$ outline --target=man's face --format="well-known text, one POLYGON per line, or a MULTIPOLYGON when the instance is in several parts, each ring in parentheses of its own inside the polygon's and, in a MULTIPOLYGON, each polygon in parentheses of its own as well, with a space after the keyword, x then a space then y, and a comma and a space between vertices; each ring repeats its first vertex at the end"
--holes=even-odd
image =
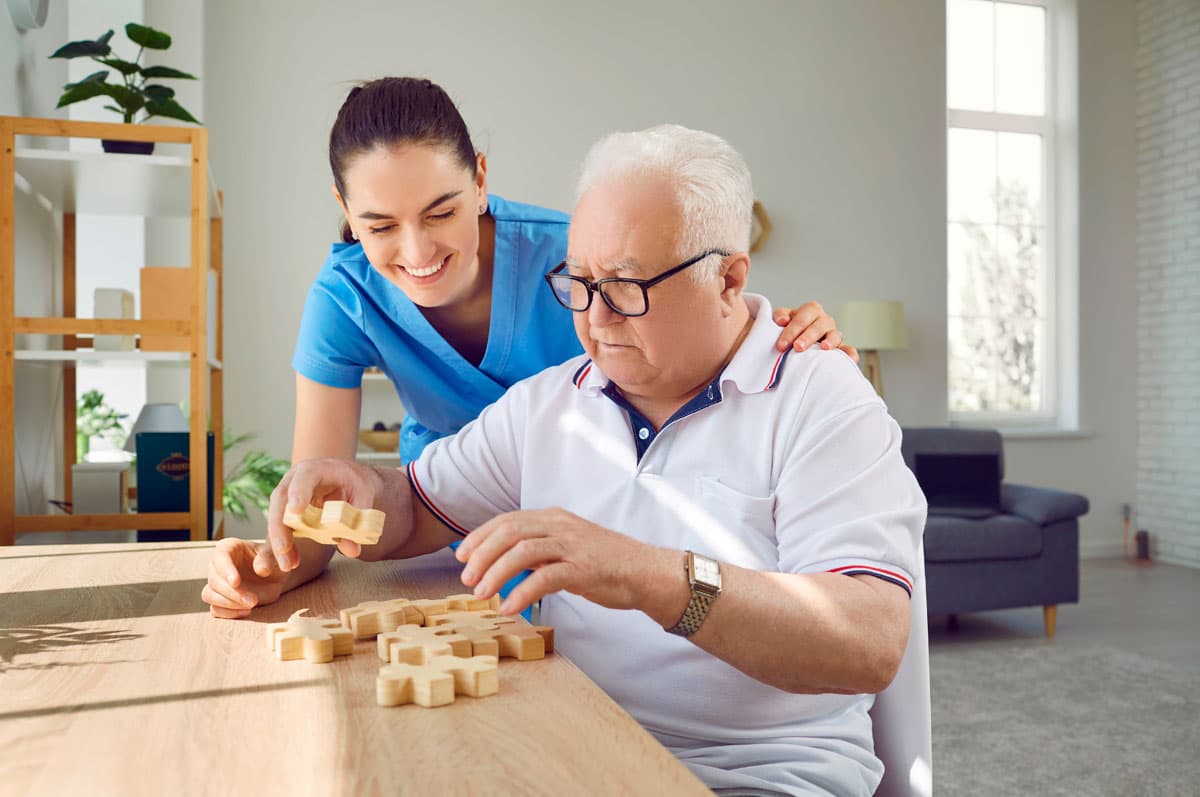
MULTIPOLYGON (((598 294, 594 296, 589 310, 574 314, 575 330, 585 350, 605 374, 630 398, 671 399, 690 395, 703 386, 726 356, 728 347, 721 325, 723 281, 720 277, 697 284, 690 268, 648 289, 649 311, 642 317, 624 317, 612 311, 598 294)), ((661 177, 639 177, 595 186, 579 200, 570 226, 567 273, 593 280, 609 277, 650 279, 700 252, 678 253, 675 246, 683 224, 680 206, 668 181, 661 177)), ((712 265, 707 261, 692 268, 712 265)))

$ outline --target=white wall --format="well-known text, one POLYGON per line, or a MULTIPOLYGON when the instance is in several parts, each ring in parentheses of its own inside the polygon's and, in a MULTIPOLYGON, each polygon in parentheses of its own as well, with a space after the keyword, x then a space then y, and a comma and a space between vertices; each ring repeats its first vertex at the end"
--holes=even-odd
POLYGON ((1135 166, 1135 59, 1137 32, 1134 4, 1128 0, 1082 0, 1078 5, 1079 241, 1080 424, 1083 437, 1006 440, 1007 470, 1011 480, 1075 491, 1089 497, 1092 511, 1081 521, 1081 546, 1084 555, 1120 555, 1122 542, 1121 503, 1134 503, 1135 455, 1137 443, 1135 374, 1137 357, 1135 166))
POLYGON ((1136 7, 1139 38, 1137 65, 1138 216, 1141 226, 1138 241, 1138 324, 1137 413, 1139 441, 1137 452, 1137 496, 1141 508, 1138 525, 1151 532, 1155 557, 1200 568, 1200 358, 1196 349, 1200 326, 1200 146, 1200 4, 1141 0, 1136 7))
MULTIPOLYGON (((58 496, 57 466, 61 438, 60 423, 61 380, 58 368, 21 363, 16 366, 16 507, 18 514, 50 511, 46 500, 58 496)), ((42 29, 19 33, 9 20, 7 11, 0 12, 0 115, 50 116, 68 74, 65 61, 50 61, 45 57, 67 39, 67 20, 63 9, 53 6, 42 29)), ((53 315, 60 261, 57 220, 28 195, 17 192, 15 223, 17 231, 15 301, 19 313, 27 315, 53 315)), ((27 341, 27 345, 46 346, 45 337, 37 341, 27 341)), ((48 147, 62 147, 61 142, 37 142, 48 147)))
MULTIPOLYGON (((289 364, 305 292, 337 234, 338 213, 329 193, 326 134, 343 97, 354 81, 390 74, 428 75, 451 92, 489 161, 492 190, 508 197, 570 210, 577 166, 589 143, 605 132, 673 121, 715 131, 745 154, 775 229, 767 246, 755 259, 751 286, 783 304, 816 298, 833 310, 849 299, 888 298, 904 302, 910 325, 910 349, 882 354, 891 412, 904 424, 942 424, 946 418, 945 293, 945 92, 944 3, 940 0, 808 0, 804 2, 615 2, 599 6, 553 2, 424 4, 364 1, 337 7, 324 2, 211 0, 206 6, 206 104, 216 178, 226 193, 226 316, 228 417, 235 430, 260 432, 267 448, 284 457, 290 452, 294 376, 289 364)), ((1133 500, 1134 399, 1132 373, 1133 93, 1135 30, 1130 2, 1089 0, 1080 11, 1081 125, 1081 420, 1089 436, 1070 439, 1007 441, 1009 479, 1079 491, 1091 497, 1094 509, 1083 525, 1084 551, 1110 552, 1120 545, 1119 503, 1133 500)))
POLYGON ((716 2, 610 3, 602 6, 543 2, 430 5, 364 1, 337 8, 325 2, 222 2, 206 4, 206 98, 216 178, 226 193, 226 322, 228 418, 236 430, 260 431, 273 453, 290 452, 294 376, 289 364, 304 295, 338 231, 326 151, 328 128, 352 82, 393 73, 431 76, 452 94, 490 162, 491 190, 508 197, 570 210, 575 172, 588 145, 602 133, 672 120, 724 135, 746 156, 775 229, 769 244, 755 261, 752 285, 782 303, 818 298, 832 307, 861 294, 856 285, 871 284, 879 297, 901 299, 910 310, 912 348, 886 363, 895 412, 906 422, 939 423, 944 417, 945 368, 944 351, 944 10, 941 2, 763 2, 749 6, 716 2))

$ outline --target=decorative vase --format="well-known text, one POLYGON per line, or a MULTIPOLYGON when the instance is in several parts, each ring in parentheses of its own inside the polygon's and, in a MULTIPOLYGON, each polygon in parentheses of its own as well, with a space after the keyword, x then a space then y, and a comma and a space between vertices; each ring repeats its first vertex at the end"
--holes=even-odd
POLYGON ((156 142, 150 141, 145 142, 139 141, 126 141, 101 139, 102 148, 106 152, 111 153, 134 154, 142 154, 147 155, 152 154, 156 142))

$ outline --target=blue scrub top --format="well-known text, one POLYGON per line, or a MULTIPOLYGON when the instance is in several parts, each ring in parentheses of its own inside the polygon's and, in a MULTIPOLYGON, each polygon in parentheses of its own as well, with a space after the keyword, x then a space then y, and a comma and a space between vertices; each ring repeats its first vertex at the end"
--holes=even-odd
POLYGON ((416 459, 431 441, 457 432, 516 382, 581 353, 570 312, 558 304, 542 277, 566 258, 569 217, 561 212, 489 196, 489 209, 495 221, 492 306, 488 344, 478 367, 464 359, 429 323, 404 292, 373 269, 359 244, 336 243, 307 295, 293 361, 294 370, 317 383, 340 388, 359 388, 364 368, 379 367, 392 382, 408 414, 401 429, 400 457, 406 463, 416 459))

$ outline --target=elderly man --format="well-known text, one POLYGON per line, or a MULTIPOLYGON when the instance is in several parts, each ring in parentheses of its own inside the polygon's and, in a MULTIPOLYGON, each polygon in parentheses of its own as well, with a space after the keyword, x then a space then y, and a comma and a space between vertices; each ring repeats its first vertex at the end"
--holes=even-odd
POLYGON ((778 353, 769 303, 745 292, 752 193, 749 171, 740 156, 716 136, 675 126, 611 135, 594 146, 585 163, 565 262, 546 277, 559 302, 572 311, 586 355, 519 383, 454 438, 435 443, 403 472, 329 460, 298 464, 271 498, 270 548, 237 558, 240 577, 209 585, 215 591, 263 602, 277 598, 285 570, 291 587, 320 571, 300 562, 281 518, 284 506, 342 497, 389 513, 383 538, 360 553, 367 560, 406 557, 434 551, 459 538, 463 582, 485 597, 526 568, 534 573, 510 594, 501 611, 514 614, 541 598, 541 621, 556 627, 556 645, 712 788, 733 793, 872 793, 882 777, 867 710, 896 673, 907 639, 912 578, 925 501, 900 455, 900 429, 851 361, 841 352, 778 353))

